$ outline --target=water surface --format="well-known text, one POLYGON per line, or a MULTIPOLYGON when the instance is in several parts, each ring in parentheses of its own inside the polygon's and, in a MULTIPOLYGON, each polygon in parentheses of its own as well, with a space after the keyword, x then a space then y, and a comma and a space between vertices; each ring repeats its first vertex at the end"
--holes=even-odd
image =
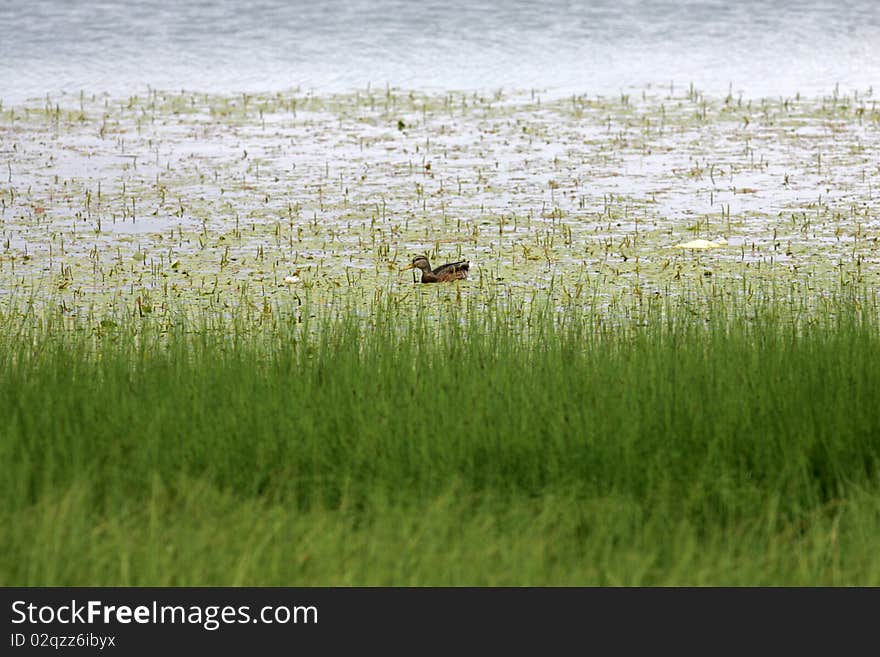
POLYGON ((68 2, 64 0, 5 0, 0 5, 0 97, 8 103, 52 93, 108 92, 115 97, 152 87, 217 92, 268 91, 295 88, 325 92, 386 85, 429 90, 458 89, 542 89, 564 93, 615 93, 648 85, 694 84, 707 92, 765 96, 830 93, 835 88, 865 91, 880 79, 880 13, 872 0, 776 2, 597 0, 591 2, 426 0, 416 3, 399 0, 331 0, 324 2, 263 0, 247 3, 219 0, 68 2))

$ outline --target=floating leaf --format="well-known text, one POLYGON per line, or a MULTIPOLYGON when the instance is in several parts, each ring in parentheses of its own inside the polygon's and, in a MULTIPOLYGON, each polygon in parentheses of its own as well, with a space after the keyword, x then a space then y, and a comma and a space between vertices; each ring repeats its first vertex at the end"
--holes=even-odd
POLYGON ((719 248, 727 244, 726 240, 722 239, 715 241, 711 241, 703 239, 699 239, 675 245, 673 248, 684 249, 703 250, 719 248))

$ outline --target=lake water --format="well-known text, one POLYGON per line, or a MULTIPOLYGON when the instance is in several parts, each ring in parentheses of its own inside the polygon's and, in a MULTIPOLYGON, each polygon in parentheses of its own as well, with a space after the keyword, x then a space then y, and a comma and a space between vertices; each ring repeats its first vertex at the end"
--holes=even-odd
POLYGON ((4 0, 0 5, 0 97, 8 103, 52 93, 104 92, 119 95, 155 88, 229 92, 300 89, 320 92, 388 85, 424 89, 540 89, 553 93, 617 93, 647 85, 694 85, 711 93, 741 92, 747 96, 832 93, 833 89, 864 91, 880 80, 880 11, 873 0, 830 2, 684 1, 600 0, 589 2, 546 0, 542 2, 357 0, 303 1, 258 0, 248 3, 226 0, 139 1, 4 0))

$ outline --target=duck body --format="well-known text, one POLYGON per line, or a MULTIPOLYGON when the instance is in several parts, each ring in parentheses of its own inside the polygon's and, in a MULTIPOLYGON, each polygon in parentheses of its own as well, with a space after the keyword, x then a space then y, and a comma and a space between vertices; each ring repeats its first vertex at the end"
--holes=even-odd
POLYGON ((427 258, 423 256, 417 256, 412 261, 404 270, 413 269, 418 269, 422 272, 421 281, 422 284, 430 283, 445 282, 466 279, 469 271, 469 261, 461 261, 448 263, 432 269, 427 258))

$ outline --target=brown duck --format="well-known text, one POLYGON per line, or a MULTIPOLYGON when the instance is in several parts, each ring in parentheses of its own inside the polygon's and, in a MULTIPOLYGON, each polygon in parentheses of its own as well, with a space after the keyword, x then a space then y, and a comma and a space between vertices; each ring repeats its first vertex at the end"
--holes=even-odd
POLYGON ((425 256, 416 256, 408 266, 404 267, 401 271, 412 269, 418 269, 422 271, 421 283, 426 283, 445 282, 467 278, 469 269, 469 261, 463 261, 445 264, 433 269, 432 269, 428 260, 425 256))

